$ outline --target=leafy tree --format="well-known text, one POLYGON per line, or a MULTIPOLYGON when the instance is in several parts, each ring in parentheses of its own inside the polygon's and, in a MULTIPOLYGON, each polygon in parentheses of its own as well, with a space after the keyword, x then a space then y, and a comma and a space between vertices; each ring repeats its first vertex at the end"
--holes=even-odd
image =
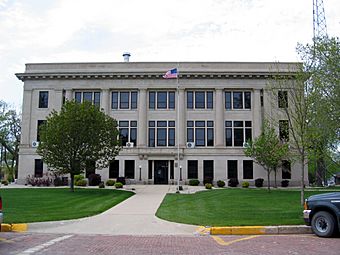
POLYGON ((96 168, 106 167, 112 159, 113 160, 120 150, 120 143, 118 139, 119 132, 117 128, 117 121, 104 113, 97 107, 88 102, 80 104, 74 101, 67 101, 63 106, 60 112, 54 111, 48 116, 46 122, 41 126, 40 133, 40 143, 37 150, 38 154, 42 156, 42 160, 49 166, 54 173, 58 175, 63 174, 70 174, 71 180, 70 189, 74 192, 74 176, 83 172, 86 168, 87 162, 96 162, 96 168))
POLYGON ((288 150, 289 152, 288 144, 282 142, 279 138, 274 128, 270 127, 268 123, 264 121, 264 123, 261 135, 251 141, 248 141, 244 150, 245 155, 254 159, 255 162, 260 165, 266 170, 267 174, 268 190, 270 190, 270 175, 273 170, 275 173, 275 187, 276 185, 276 173, 278 168, 281 164, 282 160, 286 159, 288 156, 288 150))
POLYGON ((0 101, 0 134, 1 156, 1 167, 4 160, 7 170, 7 177, 9 180, 13 180, 17 174, 18 160, 18 156, 20 140, 21 132, 21 121, 20 117, 15 110, 10 108, 4 101, 0 101))

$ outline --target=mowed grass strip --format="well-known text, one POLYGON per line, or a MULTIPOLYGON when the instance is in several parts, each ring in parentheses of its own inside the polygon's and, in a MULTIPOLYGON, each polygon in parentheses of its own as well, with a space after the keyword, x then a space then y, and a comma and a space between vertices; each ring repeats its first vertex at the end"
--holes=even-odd
MULTIPOLYGON (((226 226, 283 225, 293 225, 304 224, 302 213, 303 208, 300 204, 300 192, 297 190, 273 190, 269 193, 266 189, 229 189, 219 189, 208 191, 204 191, 193 194, 167 194, 156 214, 159 218, 174 222, 207 226, 226 226)), ((306 196, 321 193, 319 192, 306 192, 306 196)))
POLYGON ((134 193, 122 190, 104 189, 76 189, 75 192, 70 192, 69 188, 27 188, 23 189, 0 189, 0 195, 2 196, 4 217, 4 223, 23 223, 48 221, 63 220, 80 218, 98 214, 114 206, 133 195, 134 193))

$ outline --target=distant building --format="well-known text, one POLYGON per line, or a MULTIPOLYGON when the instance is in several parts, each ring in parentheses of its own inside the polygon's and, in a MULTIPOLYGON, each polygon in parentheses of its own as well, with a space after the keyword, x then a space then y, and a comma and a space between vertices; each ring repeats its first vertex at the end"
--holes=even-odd
MULTIPOLYGON (((273 106, 265 89, 269 80, 279 70, 281 75, 291 76, 291 67, 297 63, 277 63, 183 62, 179 63, 165 62, 119 62, 115 63, 62 63, 26 64, 26 72, 15 74, 24 84, 24 92, 22 116, 22 135, 19 156, 18 182, 23 184, 28 175, 41 176, 48 168, 36 153, 36 147, 39 141, 38 128, 53 109, 60 110, 64 100, 90 101, 118 121, 124 148, 107 169, 96 170, 93 165, 88 167, 86 176, 92 172, 97 172, 102 176, 102 180, 124 176, 138 183, 161 184, 176 183, 177 179, 184 183, 190 179, 209 180, 227 180, 231 178, 238 178, 240 182, 249 181, 252 185, 257 177, 266 179, 266 171, 260 166, 253 163, 252 159, 244 156, 243 147, 246 140, 260 135, 263 118, 283 105, 279 102, 273 106), (178 66, 179 79, 163 79, 164 72, 178 66)), ((290 180, 290 185, 298 185, 301 174, 298 163, 291 165, 287 160, 278 174, 278 181, 285 179, 290 180)))

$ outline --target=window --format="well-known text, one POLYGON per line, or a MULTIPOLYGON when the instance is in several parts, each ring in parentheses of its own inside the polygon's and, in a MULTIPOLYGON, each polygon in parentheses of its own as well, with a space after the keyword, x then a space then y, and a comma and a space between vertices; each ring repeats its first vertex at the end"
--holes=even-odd
POLYGON ((213 91, 187 91, 187 108, 190 109, 213 109, 213 91))
POLYGON ((113 160, 115 161, 111 161, 109 167, 109 178, 118 178, 119 176, 119 160, 113 160))
POLYGON ((247 91, 246 92, 240 91, 226 91, 225 94, 225 109, 229 110, 236 109, 251 109, 251 92, 247 91))
POLYGON ((116 110, 117 109, 127 110, 132 109, 137 109, 137 103, 138 103, 137 99, 138 95, 137 91, 113 91, 112 94, 111 108, 116 110))
POLYGON ((250 121, 225 121, 225 137, 226 141, 225 142, 226 146, 232 146, 239 147, 243 146, 245 142, 252 139, 252 122, 250 121))
POLYGON ((253 179, 253 161, 251 160, 243 160, 243 179, 253 179))
POLYGON ((125 160, 125 178, 134 179, 135 177, 135 160, 125 160))
POLYGON ((213 179, 214 179, 214 161, 212 160, 203 160, 203 177, 204 183, 212 183, 213 179))
POLYGON ((148 138, 149 138, 148 142, 148 146, 151 147, 158 147, 175 146, 175 121, 149 121, 148 138))
POLYGON ((152 160, 148 160, 148 179, 152 179, 153 175, 153 170, 152 172, 153 168, 153 161, 152 160))
POLYGON ((291 163, 289 161, 285 160, 283 160, 282 163, 282 179, 291 179, 291 163))
POLYGON ((43 176, 43 161, 40 159, 35 159, 34 173, 34 177, 37 177, 38 178, 43 176))
POLYGON ((278 107, 281 108, 288 108, 288 95, 287 91, 278 91, 278 107))
POLYGON ((171 91, 150 91, 149 94, 149 109, 175 109, 175 92, 171 91))
POLYGON ((38 120, 37 123, 37 141, 40 141, 40 129, 43 124, 46 123, 46 120, 38 120))
POLYGON ((195 142, 195 145, 199 147, 208 146, 214 146, 214 122, 212 121, 187 121, 187 142, 195 142))
POLYGON ((228 174, 228 179, 235 178, 237 179, 238 177, 237 160, 228 160, 227 163, 228 170, 227 168, 228 174))
POLYGON ((39 108, 48 108, 48 100, 49 92, 47 91, 40 91, 39 94, 39 108))
POLYGON ((187 162, 188 166, 187 168, 188 170, 188 174, 187 172, 188 179, 198 179, 198 161, 196 160, 188 160, 187 162))
POLYGON ((288 120, 279 120, 279 134, 280 140, 285 141, 289 141, 289 127, 288 120))
POLYGON ((126 143, 129 142, 134 143, 135 146, 137 142, 137 121, 119 121, 119 129, 122 146, 126 146, 126 143))
POLYGON ((89 175, 94 174, 95 174, 95 168, 96 166, 95 161, 89 160, 90 161, 86 161, 85 172, 86 176, 85 174, 86 178, 89 178, 89 175))
POLYGON ((90 102, 94 105, 100 107, 100 92, 90 92, 92 91, 80 92, 76 91, 75 94, 75 101, 79 103, 85 102, 86 101, 90 102))

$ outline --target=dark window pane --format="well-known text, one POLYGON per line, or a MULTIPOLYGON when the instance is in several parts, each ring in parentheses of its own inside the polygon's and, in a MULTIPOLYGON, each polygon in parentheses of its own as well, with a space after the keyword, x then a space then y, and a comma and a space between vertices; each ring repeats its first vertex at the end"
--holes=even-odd
POLYGON ((174 162, 172 159, 170 162, 170 179, 174 179, 174 162))
POLYGON ((187 128, 187 142, 194 142, 194 129, 192 128, 187 128))
POLYGON ((234 121, 234 127, 243 127, 243 121, 234 121))
POLYGON ((188 160, 188 179, 198 179, 198 161, 196 160, 188 160))
POLYGON ((130 124, 131 127, 137 127, 137 121, 131 121, 130 124))
POLYGON ((193 127, 194 126, 194 122, 192 121, 187 121, 187 127, 193 127))
POLYGON ((253 179, 253 161, 251 160, 244 160, 243 163, 243 179, 253 179))
POLYGON ((278 91, 278 107, 281 108, 287 108, 288 106, 288 96, 287 91, 278 91))
POLYGON ((152 169, 152 165, 153 161, 152 160, 148 160, 148 179, 152 179, 152 171, 153 173, 152 169))
POLYGON ((110 162, 109 169, 109 178, 118 178, 119 176, 119 161, 117 160, 113 160, 115 161, 110 162))
POLYGON ((225 92, 225 108, 228 110, 232 109, 231 108, 231 92, 225 92))
POLYGON ((135 146, 137 142, 137 128, 131 128, 130 131, 130 142, 133 142, 135 146))
POLYGON ((241 92, 233 92, 233 108, 236 109, 242 109, 243 107, 243 93, 241 92))
POLYGON ((212 160, 204 160, 203 163, 203 178, 204 182, 212 182, 214 178, 214 161, 212 160))
POLYGON ((245 121, 245 127, 252 127, 252 122, 250 121, 245 121))
POLYGON ((175 92, 169 92, 169 107, 167 108, 171 109, 175 109, 175 92))
POLYGON ((155 121, 149 121, 149 127, 155 127, 155 121))
POLYGON ((234 146, 243 146, 244 138, 243 133, 243 129, 235 128, 234 131, 234 146))
POLYGON ((212 91, 208 91, 207 94, 207 109, 213 109, 213 93, 212 91))
POLYGON ((157 92, 157 108, 160 109, 166 109, 167 107, 167 92, 157 92))
POLYGON ((91 92, 83 92, 83 102, 87 101, 88 102, 93 103, 92 100, 93 93, 91 92))
POLYGON ((207 127, 213 127, 214 126, 214 122, 212 121, 207 121, 207 127))
POLYGON ((207 131, 207 146, 214 146, 214 129, 212 128, 208 128, 207 131))
POLYGON ((166 146, 167 139, 167 135, 166 133, 167 129, 165 128, 158 128, 157 131, 157 146, 166 146))
POLYGON ((81 103, 82 99, 81 101, 81 97, 82 93, 80 92, 75 92, 75 100, 77 103, 81 103))
POLYGON ((193 109, 193 93, 192 91, 188 91, 187 94, 187 108, 189 109, 193 109))
POLYGON ((129 126, 129 122, 127 121, 119 121, 119 127, 128 127, 129 126))
POLYGON ((230 128, 226 128, 226 135, 225 133, 226 137, 226 146, 232 146, 232 129, 230 128))
POLYGON ((45 121, 47 120, 38 120, 37 125, 37 141, 40 141, 40 133, 41 125, 42 125, 47 122, 45 121))
POLYGON ((238 177, 237 160, 228 160, 227 167, 228 165, 228 179, 235 178, 237 179, 238 177))
POLYGON ((112 109, 118 109, 118 92, 112 92, 112 109))
POLYGON ((120 109, 129 109, 129 94, 131 93, 127 92, 120 92, 120 109))
POLYGON ((246 142, 250 140, 251 142, 252 138, 252 129, 250 128, 246 128, 245 131, 245 142, 246 142))
POLYGON ((86 178, 88 178, 90 176, 88 175, 95 174, 95 161, 89 160, 90 161, 86 161, 86 165, 85 174, 86 178))
POLYGON ((167 127, 167 122, 165 121, 157 121, 157 127, 167 127))
POLYGON ((129 129, 127 128, 121 128, 119 129, 120 133, 120 137, 122 145, 122 146, 126 146, 126 144, 129 140, 128 137, 129 139, 128 135, 129 129))
POLYGON ((175 127, 175 121, 169 121, 168 124, 169 127, 175 127))
POLYGON ((100 92, 94 92, 94 102, 93 102, 95 106, 100 107, 100 92))
POLYGON ((133 160, 125 160, 125 177, 130 179, 134 179, 135 177, 135 161, 133 160))
POLYGON ((37 177, 38 178, 43 176, 43 161, 40 159, 35 159, 34 177, 37 177))
POLYGON ((232 121, 225 121, 225 127, 232 127, 232 121))
POLYGON ((245 109, 251 109, 251 92, 246 92, 244 93, 245 101, 245 109))
POLYGON ((205 121, 195 121, 195 127, 205 127, 205 121))
POLYGON ((48 108, 48 91, 40 91, 39 94, 39 108, 48 108))
POLYGON ((137 92, 131 92, 131 109, 137 109, 137 92))
POLYGON ((289 131, 288 120, 280 120, 279 123, 279 133, 280 139, 285 141, 289 141, 289 131))
POLYGON ((291 163, 289 161, 285 160, 283 161, 282 162, 282 179, 291 179, 291 163))
POLYGON ((195 92, 195 108, 198 109, 204 109, 205 107, 205 92, 195 92))
POLYGON ((153 128, 149 128, 149 147, 155 147, 155 129, 153 128))
POLYGON ((149 92, 149 109, 155 109, 155 92, 149 92))
POLYGON ((196 146, 205 146, 205 129, 203 128, 196 128, 195 131, 195 142, 196 146))
POLYGON ((175 146, 175 129, 173 128, 169 128, 168 131, 168 146, 175 146))

